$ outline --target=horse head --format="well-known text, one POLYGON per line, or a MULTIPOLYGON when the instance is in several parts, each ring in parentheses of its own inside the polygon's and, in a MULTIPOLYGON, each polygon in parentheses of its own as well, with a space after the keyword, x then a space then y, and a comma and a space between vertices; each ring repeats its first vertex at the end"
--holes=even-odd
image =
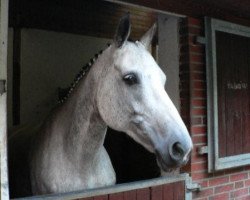
POLYGON ((192 142, 189 134, 177 110, 166 92, 164 88, 167 78, 147 49, 150 44, 156 29, 156 25, 147 31, 140 41, 133 42, 127 41, 130 34, 130 20, 129 15, 125 15, 120 21, 112 44, 109 48, 110 53, 102 73, 99 79, 97 98, 97 106, 100 114, 105 123, 112 128, 126 133, 136 141, 142 145, 149 151, 156 154, 158 165, 164 171, 168 171, 181 166, 187 162, 192 148, 192 142))

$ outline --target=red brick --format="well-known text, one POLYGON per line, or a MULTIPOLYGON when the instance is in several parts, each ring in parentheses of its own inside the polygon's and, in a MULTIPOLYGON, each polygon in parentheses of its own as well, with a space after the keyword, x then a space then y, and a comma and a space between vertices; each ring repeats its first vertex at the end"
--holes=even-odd
POLYGON ((250 179, 246 180, 245 181, 245 187, 246 187, 250 186, 250 179))
POLYGON ((204 46, 200 45, 190 45, 189 48, 190 52, 192 53, 192 52, 204 54, 205 53, 205 49, 204 46))
POLYGON ((194 98, 201 98, 205 99, 206 97, 206 91, 204 90, 194 90, 192 94, 194 98))
POLYGON ((204 99, 193 99, 192 102, 192 106, 195 107, 205 107, 206 105, 206 100, 204 99))
POLYGON ((213 189, 211 188, 207 189, 202 189, 201 191, 193 193, 193 198, 195 199, 196 198, 205 197, 209 196, 213 194, 213 189))
POLYGON ((182 36, 187 36, 185 35, 191 36, 204 35, 204 30, 202 29, 198 26, 191 25, 189 26, 185 25, 185 26, 180 27, 179 31, 179 35, 182 36))
POLYGON ((193 117, 192 120, 191 120, 193 125, 202 125, 203 121, 202 117, 193 117))
POLYGON ((191 114, 194 115, 198 116, 203 115, 201 116, 206 115, 206 109, 204 108, 194 108, 191 110, 191 114))
POLYGON ((207 159, 204 155, 200 155, 196 153, 192 153, 192 162, 195 163, 203 162, 207 161, 207 159))
POLYGON ((192 175, 192 179, 195 180, 199 180, 204 179, 209 177, 210 176, 206 173, 202 172, 193 172, 192 175))
POLYGON ((189 26, 188 29, 188 34, 193 35, 202 35, 203 34, 203 30, 199 27, 193 26, 189 26))
POLYGON ((207 117, 202 117, 202 123, 203 125, 207 125, 207 117))
POLYGON ((206 180, 201 180, 196 182, 203 188, 208 187, 208 181, 206 180))
POLYGON ((204 57, 201 53, 201 55, 195 55, 191 54, 190 57, 190 62, 198 63, 202 63, 200 64, 204 63, 204 57))
POLYGON ((205 135, 194 135, 192 138, 193 143, 196 144, 206 144, 207 142, 207 136, 205 135))
POLYGON ((187 22, 189 25, 193 25, 201 27, 202 25, 202 20, 196 18, 188 17, 187 22))
POLYGON ((241 189, 231 192, 231 198, 234 198, 244 196, 248 194, 248 188, 245 188, 241 189))
POLYGON ((197 64, 193 63, 191 63, 190 65, 190 69, 193 71, 205 72, 206 70, 205 64, 201 63, 203 64, 200 63, 200 64, 195 63, 197 64))
POLYGON ((191 132, 194 134, 204 134, 208 131, 207 130, 206 126, 192 126, 191 128, 191 132))
POLYGON ((194 81, 193 84, 193 89, 205 89, 205 82, 203 81, 194 81))
POLYGON ((209 181, 209 186, 215 186, 227 183, 229 182, 229 178, 227 175, 226 177, 222 177, 214 178, 210 180, 209 181))
POLYGON ((193 73, 192 74, 192 80, 196 80, 205 81, 206 80, 205 75, 204 73, 199 72, 195 72, 193 73))
POLYGON ((198 163, 193 163, 191 164, 192 172, 205 171, 207 170, 207 162, 200 162, 198 163))
POLYGON ((237 200, 250 200, 250 195, 246 195, 246 196, 235 199, 237 200))
POLYGON ((243 172, 245 173, 235 174, 230 176, 230 181, 236 181, 243 180, 248 178, 248 173, 247 172, 243 172))
POLYGON ((244 186, 244 182, 242 181, 238 181, 240 182, 235 182, 235 189, 243 188, 244 186))
POLYGON ((223 194, 219 194, 212 196, 209 197, 209 200, 228 200, 229 198, 229 193, 221 193, 223 194))
POLYGON ((226 192, 230 191, 234 189, 234 184, 232 183, 230 184, 224 185, 215 187, 214 192, 216 193, 214 194, 226 192))

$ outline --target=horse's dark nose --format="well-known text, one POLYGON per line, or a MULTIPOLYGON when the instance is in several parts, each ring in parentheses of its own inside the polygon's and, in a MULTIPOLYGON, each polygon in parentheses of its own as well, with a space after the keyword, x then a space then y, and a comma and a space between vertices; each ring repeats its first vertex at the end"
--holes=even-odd
POLYGON ((164 144, 159 147, 155 149, 156 156, 157 158, 157 162, 159 166, 163 171, 167 171, 170 169, 177 168, 182 166, 186 164, 189 158, 190 153, 193 147, 193 145, 190 137, 185 137, 185 135, 182 137, 178 135, 175 135, 168 139, 164 144))
POLYGON ((184 145, 180 142, 176 142, 171 145, 170 144, 169 152, 171 159, 175 162, 176 162, 177 165, 181 165, 186 162, 186 158, 188 153, 190 152, 190 148, 187 147, 187 145, 184 145))
POLYGON ((177 142, 173 144, 172 147, 171 146, 169 152, 172 159, 177 162, 181 161, 185 155, 185 152, 183 146, 182 147, 181 143, 177 142))

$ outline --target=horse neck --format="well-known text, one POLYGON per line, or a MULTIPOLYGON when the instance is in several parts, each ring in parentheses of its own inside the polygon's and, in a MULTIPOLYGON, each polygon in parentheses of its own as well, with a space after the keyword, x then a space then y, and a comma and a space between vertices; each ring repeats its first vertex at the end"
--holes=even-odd
POLYGON ((105 59, 99 58, 96 62, 91 68, 86 77, 80 81, 69 99, 65 103, 62 108, 62 112, 64 116, 63 119, 67 119, 62 122, 67 131, 64 134, 63 139, 65 150, 70 157, 77 160, 77 162, 83 158, 86 164, 86 159, 93 159, 100 153, 103 146, 104 140, 106 133, 107 126, 101 117, 98 111, 96 104, 96 93, 98 85, 98 80, 104 68, 105 59))

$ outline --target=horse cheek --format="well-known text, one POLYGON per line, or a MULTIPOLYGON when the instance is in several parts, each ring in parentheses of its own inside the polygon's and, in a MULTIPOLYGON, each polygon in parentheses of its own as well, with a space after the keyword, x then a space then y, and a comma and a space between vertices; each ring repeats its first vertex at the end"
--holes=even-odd
POLYGON ((114 107, 112 99, 112 96, 110 96, 109 91, 104 86, 103 88, 99 90, 99 92, 97 96, 97 100, 98 110, 101 117, 105 123, 109 126, 113 128, 112 125, 112 121, 114 120, 114 116, 115 110, 114 112, 114 107))

